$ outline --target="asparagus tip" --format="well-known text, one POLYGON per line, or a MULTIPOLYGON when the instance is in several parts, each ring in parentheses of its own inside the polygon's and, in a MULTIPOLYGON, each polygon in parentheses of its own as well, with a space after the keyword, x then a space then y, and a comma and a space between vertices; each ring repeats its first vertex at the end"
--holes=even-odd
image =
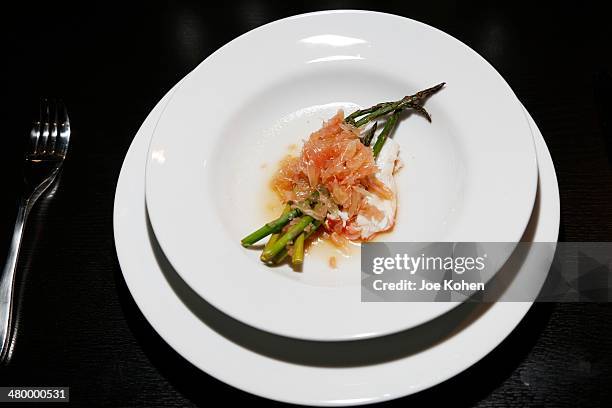
POLYGON ((416 104, 411 105, 411 108, 418 112, 422 115, 431 123, 432 121, 431 117, 427 110, 422 106, 415 103, 416 104))

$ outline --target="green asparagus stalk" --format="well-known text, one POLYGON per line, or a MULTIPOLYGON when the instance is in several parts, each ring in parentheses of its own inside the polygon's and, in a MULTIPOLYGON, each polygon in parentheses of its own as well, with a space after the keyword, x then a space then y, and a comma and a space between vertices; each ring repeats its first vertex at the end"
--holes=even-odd
POLYGON ((416 103, 407 102, 403 99, 394 103, 383 107, 367 115, 361 119, 355 122, 355 127, 360 127, 375 119, 379 118, 388 114, 391 112, 401 110, 412 107, 416 103))
POLYGON ((294 267, 298 267, 298 266, 302 265, 304 258, 304 250, 305 232, 301 232, 298 236, 295 241, 293 246, 292 263, 294 267))
POLYGON ((397 101, 395 102, 383 102, 365 109, 358 110, 352 113, 343 120, 347 123, 351 124, 355 124, 355 119, 366 114, 372 113, 373 112, 381 108, 397 103, 397 101))
MULTIPOLYGON (((276 232, 271 235, 264 248, 264 250, 267 249, 275 243, 280 236, 280 232, 276 232)), ((281 215, 284 215, 288 213, 291 209, 290 204, 286 203, 284 207, 281 215)))
POLYGON ((349 115, 350 121, 355 127, 360 127, 369 122, 375 119, 397 110, 401 110, 409 108, 413 108, 424 115, 430 120, 432 119, 422 106, 418 105, 419 101, 428 97, 442 88, 446 84, 443 82, 433 87, 420 91, 413 95, 405 97, 398 101, 379 104, 367 109, 355 112, 356 113, 361 112, 353 118, 353 115, 349 115), (355 117, 364 116, 360 119, 355 122, 355 117))
MULTIPOLYGON (((307 241, 318 229, 322 224, 322 221, 318 220, 314 220, 311 224, 311 229, 306 233, 305 237, 305 241, 307 241)), ((272 262, 276 264, 280 263, 285 259, 288 254, 287 248, 286 247, 280 252, 279 252, 272 262)))
POLYGON ((378 156, 387 138, 395 126, 399 117, 400 111, 395 111, 387 121, 382 131, 378 137, 373 147, 373 154, 375 160, 378 156))
POLYGON ((297 223, 292 226, 280 237, 277 240, 273 245, 262 253, 261 258, 264 262, 268 262, 272 261, 275 256, 280 252, 306 228, 314 219, 310 216, 306 215, 301 217, 297 223))
POLYGON ((302 212, 298 209, 294 209, 282 215, 278 218, 266 224, 257 230, 247 236, 241 240, 241 244, 245 247, 251 246, 260 240, 271 234, 279 232, 282 228, 294 218, 298 217, 302 212))

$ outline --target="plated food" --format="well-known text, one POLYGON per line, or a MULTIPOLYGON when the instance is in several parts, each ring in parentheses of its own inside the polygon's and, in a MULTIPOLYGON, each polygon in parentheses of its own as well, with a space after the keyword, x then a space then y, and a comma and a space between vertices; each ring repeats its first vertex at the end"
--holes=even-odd
POLYGON ((305 141, 299 156, 289 156, 282 161, 272 181, 273 188, 284 205, 284 211, 278 218, 267 223, 241 240, 242 246, 249 247, 270 235, 260 258, 266 264, 278 264, 290 259, 294 267, 298 268, 303 264, 306 243, 315 236, 320 236, 341 247, 350 242, 368 241, 380 233, 394 228, 397 205, 397 191, 394 175, 401 166, 399 158, 399 145, 390 137, 404 111, 416 112, 431 122, 431 116, 422 105, 426 99, 444 87, 445 83, 441 83, 396 101, 379 103, 368 108, 358 110, 345 117, 342 109, 326 122, 305 141), (383 123, 381 132, 377 132, 379 120, 383 123))
MULTIPOLYGON (((319 341, 343 341, 377 337, 414 327, 450 311, 458 302, 437 302, 433 296, 418 302, 361 302, 360 245, 350 245, 345 255, 327 242, 312 242, 299 274, 285 264, 272 268, 259 259, 268 236, 248 251, 238 243, 243 237, 281 214, 280 201, 269 189, 273 173, 296 139, 306 139, 341 108, 347 114, 380 101, 393 100, 398 92, 410 93, 445 80, 448 85, 424 104, 434 119, 431 125, 416 113, 399 122, 392 139, 399 144, 404 167, 394 175, 398 197, 393 229, 373 237, 390 242, 519 242, 531 214, 537 185, 537 165, 531 133, 523 111, 507 83, 484 59, 454 38, 418 22, 381 13, 338 11, 290 18, 262 26, 225 45, 193 70, 173 95, 156 122, 148 149, 145 176, 145 203, 151 230, 172 267, 195 293, 223 313, 250 326, 287 337, 319 341), (329 268, 330 255, 338 259, 335 269, 329 268)), ((381 119, 376 133, 382 131, 384 123, 381 119)))

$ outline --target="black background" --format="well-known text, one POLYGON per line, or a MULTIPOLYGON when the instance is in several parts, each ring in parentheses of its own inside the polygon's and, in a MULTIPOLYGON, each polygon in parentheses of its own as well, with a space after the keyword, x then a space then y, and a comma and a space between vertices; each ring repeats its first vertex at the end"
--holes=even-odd
MULTIPOLYGON (((240 34, 278 18, 309 11, 338 8, 374 9, 410 17, 446 31, 479 52, 504 76, 539 125, 555 162, 561 194, 561 241, 610 241, 612 237, 612 53, 609 14, 587 3, 541 5, 510 2, 504 7, 490 2, 375 2, 313 1, 304 6, 282 3, 237 1, 212 5, 196 1, 152 5, 110 4, 71 6, 22 4, 21 10, 1 10, 2 60, 0 64, 2 87, 0 175, 4 186, 0 201, 0 258, 4 257, 13 226, 19 189, 22 148, 41 96, 63 97, 69 108, 73 130, 71 150, 55 197, 41 201, 32 211, 25 235, 17 283, 17 336, 11 361, 0 369, 0 385, 70 386, 72 404, 83 406, 207 406, 220 398, 231 403, 270 402, 238 391, 198 371, 163 342, 139 312, 126 288, 115 255, 112 231, 113 196, 122 161, 131 141, 142 121, 165 92, 214 50, 240 34)), ((537 304, 508 339, 482 361, 460 375, 432 389, 391 403, 415 406, 439 406, 448 397, 454 406, 612 406, 612 308, 607 304, 537 304)))

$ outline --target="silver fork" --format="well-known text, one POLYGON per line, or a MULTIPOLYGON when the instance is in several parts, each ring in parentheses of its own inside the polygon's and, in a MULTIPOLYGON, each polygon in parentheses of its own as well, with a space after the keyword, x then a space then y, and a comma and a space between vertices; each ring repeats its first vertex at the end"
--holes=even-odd
POLYGON ((13 292, 17 262, 24 228, 29 212, 37 200, 57 178, 67 153, 70 136, 70 125, 67 111, 63 103, 56 101, 52 103, 44 98, 41 102, 39 119, 34 124, 29 136, 29 147, 25 156, 24 173, 24 190, 20 199, 18 212, 8 257, 0 279, 0 360, 5 360, 8 356, 12 320, 13 304, 13 292))

